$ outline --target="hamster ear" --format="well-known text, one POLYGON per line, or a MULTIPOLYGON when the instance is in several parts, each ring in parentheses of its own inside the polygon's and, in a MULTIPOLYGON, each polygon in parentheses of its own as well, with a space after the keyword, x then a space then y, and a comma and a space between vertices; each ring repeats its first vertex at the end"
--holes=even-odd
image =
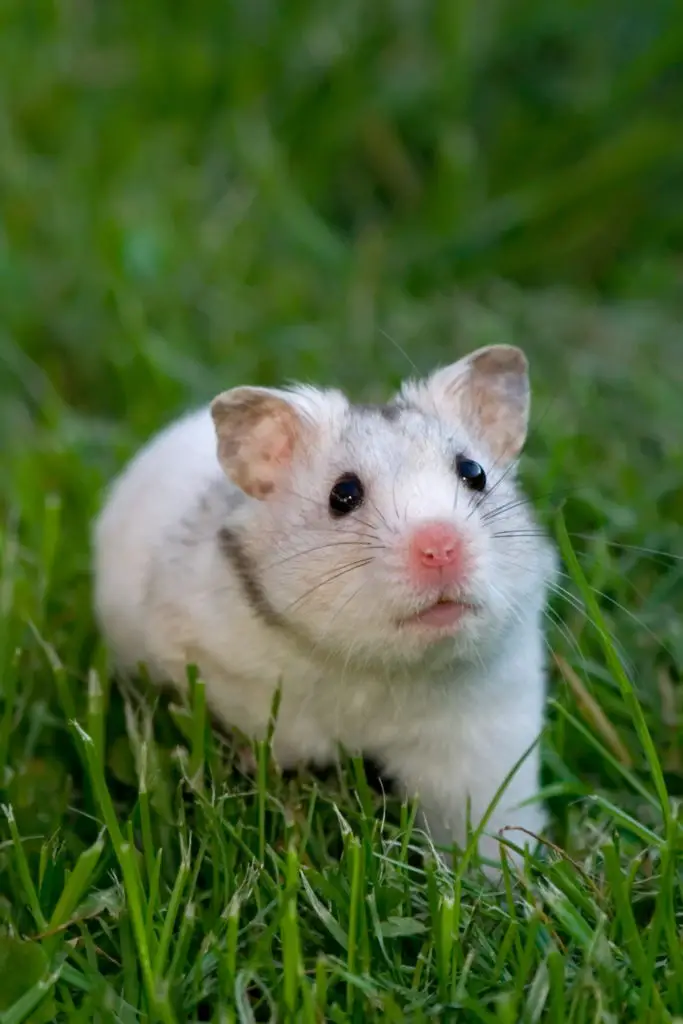
POLYGON ((479 349, 453 364, 437 371, 425 381, 424 388, 432 404, 446 420, 472 422, 475 430, 480 433, 496 459, 501 461, 514 459, 522 449, 527 436, 530 406, 530 391, 527 358, 521 349, 513 346, 497 345, 479 349))
POLYGON ((292 461, 304 430, 304 424, 293 404, 271 390, 252 387, 238 387, 221 394, 212 401, 211 410, 218 441, 218 459, 226 475, 247 494, 260 500, 267 498, 275 489, 292 461))

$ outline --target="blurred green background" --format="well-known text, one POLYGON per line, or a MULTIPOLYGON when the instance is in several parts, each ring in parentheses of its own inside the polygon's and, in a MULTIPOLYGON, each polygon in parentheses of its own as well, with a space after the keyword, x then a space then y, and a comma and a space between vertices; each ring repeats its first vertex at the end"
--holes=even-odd
POLYGON ((165 413, 216 388, 215 365, 227 379, 326 378, 357 388, 408 369, 382 333, 386 331, 424 367, 459 343, 468 304, 462 290, 510 315, 510 293, 490 295, 491 283, 502 278, 526 288, 570 286, 583 293, 680 305, 683 234, 683 20, 676 0, 604 0, 550 4, 533 0, 452 0, 325 3, 321 0, 174 3, 157 0, 104 4, 78 0, 6 0, 0 12, 0 247, 2 404, 5 419, 24 428, 58 404, 99 421, 121 420, 144 434, 165 413))

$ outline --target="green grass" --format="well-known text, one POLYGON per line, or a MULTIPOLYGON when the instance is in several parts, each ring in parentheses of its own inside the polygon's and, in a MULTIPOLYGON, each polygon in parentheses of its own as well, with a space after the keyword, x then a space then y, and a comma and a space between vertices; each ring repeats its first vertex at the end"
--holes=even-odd
POLYGON ((0 1022, 287 1021, 660 1022, 683 1017, 682 884, 683 451, 681 314, 683 31, 676 7, 666 2, 526 3, 288 3, 175 5, 7 0, 0 13, 0 748, 0 971, 0 1022), (89 525, 107 480, 148 434, 184 408, 238 382, 275 383, 291 377, 338 384, 367 399, 386 394, 406 374, 494 340, 522 344, 532 359, 536 405, 524 479, 562 546, 567 574, 550 610, 551 686, 544 751, 544 788, 554 818, 546 855, 494 889, 472 866, 452 873, 433 863, 414 827, 414 808, 383 799, 354 761, 325 778, 279 776, 262 746, 255 780, 245 777, 207 721, 201 681, 186 703, 112 683, 90 606, 89 525))

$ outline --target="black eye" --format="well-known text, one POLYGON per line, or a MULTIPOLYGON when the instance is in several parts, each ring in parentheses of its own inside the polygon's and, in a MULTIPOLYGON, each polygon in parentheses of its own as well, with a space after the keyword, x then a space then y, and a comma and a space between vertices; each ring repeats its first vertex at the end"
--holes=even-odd
POLYGON ((456 468, 459 478, 472 490, 480 492, 484 490, 487 480, 485 471, 477 462, 458 456, 456 459, 456 468))
POLYGON ((350 473, 342 476, 334 485, 329 496, 329 506, 331 514, 335 517, 343 517, 356 509, 363 503, 364 493, 363 484, 357 475, 350 473))

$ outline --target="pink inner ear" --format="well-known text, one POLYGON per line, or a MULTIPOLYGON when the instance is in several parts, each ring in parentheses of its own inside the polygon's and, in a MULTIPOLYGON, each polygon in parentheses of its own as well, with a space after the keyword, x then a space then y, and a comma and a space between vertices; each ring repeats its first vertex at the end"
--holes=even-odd
POLYGON ((283 466, 291 462, 293 451, 293 442, 290 436, 284 435, 275 440, 268 448, 264 449, 262 456, 264 462, 268 463, 272 463, 283 466))
POLYGON ((275 414, 258 423, 241 453, 241 478, 238 482, 246 492, 262 500, 275 490, 282 472, 292 461, 296 442, 296 432, 295 425, 287 415, 275 414))
POLYGON ((282 466, 292 461, 295 442, 295 432, 289 417, 284 414, 270 417, 259 424, 255 431, 254 444, 256 458, 265 465, 282 466))

